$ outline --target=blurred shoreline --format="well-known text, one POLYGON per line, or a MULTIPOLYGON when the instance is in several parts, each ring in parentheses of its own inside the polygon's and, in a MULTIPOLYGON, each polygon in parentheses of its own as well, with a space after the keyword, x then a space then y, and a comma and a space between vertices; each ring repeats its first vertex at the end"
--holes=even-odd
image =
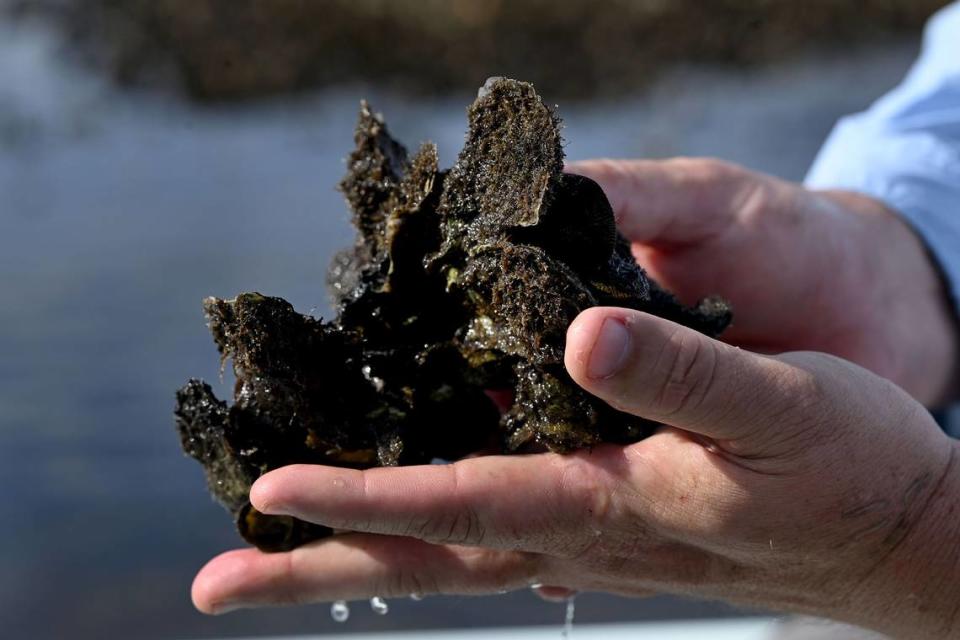
POLYGON ((947 0, 811 0, 510 0, 328 0, 321 2, 285 0, 4 0, 0 10, 11 20, 41 20, 56 30, 66 55, 122 86, 156 89, 201 101, 231 101, 354 83, 368 83, 416 98, 470 91, 491 75, 504 75, 532 81, 542 93, 566 101, 630 94, 646 87, 678 63, 712 63, 738 68, 763 66, 811 51, 874 44, 899 33, 916 33, 928 17, 947 0))

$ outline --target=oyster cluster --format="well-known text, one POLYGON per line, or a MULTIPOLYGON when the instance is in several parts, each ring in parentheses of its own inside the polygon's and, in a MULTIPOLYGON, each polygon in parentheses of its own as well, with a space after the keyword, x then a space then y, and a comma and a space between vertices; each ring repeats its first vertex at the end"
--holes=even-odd
POLYGON ((412 155, 390 135, 381 117, 363 103, 347 174, 341 184, 359 233, 355 245, 334 257, 327 279, 338 315, 329 323, 299 314, 283 299, 248 292, 230 300, 207 298, 203 306, 222 359, 231 359, 236 376, 234 403, 227 406, 203 381, 191 380, 177 394, 176 422, 184 450, 203 464, 212 494, 235 515, 242 537, 265 551, 287 550, 332 533, 327 527, 257 512, 248 502, 249 486, 265 471, 296 462, 360 468, 454 460, 476 451, 519 452, 547 449, 562 452, 603 442, 630 443, 647 436, 656 425, 614 409, 580 389, 563 369, 565 329, 582 310, 599 305, 626 307, 660 315, 715 337, 730 323, 730 310, 724 301, 711 297, 688 309, 649 278, 633 259, 628 242, 616 231, 612 209, 598 184, 584 177, 564 173, 559 119, 528 83, 491 77, 469 109, 469 135, 454 167, 440 171, 436 147, 425 143, 412 155), (491 401, 491 391, 510 402, 504 412, 491 401))

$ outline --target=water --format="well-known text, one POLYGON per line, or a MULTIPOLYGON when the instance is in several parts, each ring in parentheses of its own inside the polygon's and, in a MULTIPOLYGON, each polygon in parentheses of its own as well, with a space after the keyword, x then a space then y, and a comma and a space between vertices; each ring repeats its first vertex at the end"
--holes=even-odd
POLYGON ((575 612, 575 601, 576 595, 571 595, 566 601, 564 624, 561 633, 561 640, 568 640, 572 637, 575 612))
MULTIPOLYGON (((443 164, 450 164, 462 142, 468 94, 419 102, 359 86, 255 106, 198 109, 153 96, 119 93, 60 58, 56 44, 35 28, 0 26, 0 301, 0 483, 7 488, 0 551, 0 618, 9 637, 85 639, 116 635, 150 638, 270 635, 332 632, 338 624, 309 607, 251 611, 210 618, 195 613, 188 598, 191 577, 212 555, 239 545, 226 513, 207 496, 199 466, 181 454, 172 425, 173 391, 191 376, 202 376, 227 396, 230 382, 219 382, 218 358, 200 312, 200 299, 252 290, 285 297, 301 311, 330 316, 322 275, 332 252, 353 241, 347 210, 333 186, 342 174, 359 97, 366 96, 385 114, 394 133, 412 145, 429 138, 439 144, 443 164)), ((895 81, 913 55, 913 43, 900 43, 841 57, 835 54, 748 73, 686 68, 670 74, 647 94, 626 101, 562 106, 569 157, 704 154, 721 156, 789 178, 799 178, 837 115, 857 109, 895 81)), ((435 597, 424 603, 391 602, 391 616, 357 616, 356 630, 555 623, 553 611, 527 592, 499 597, 495 619, 484 599, 435 597)), ((581 616, 603 621, 730 613, 718 605, 663 599, 636 601, 588 595, 580 597, 581 616)))
POLYGON ((332 603, 330 611, 332 619, 336 622, 340 623, 344 623, 349 619, 350 611, 348 604, 344 600, 339 600, 332 603))
MULTIPOLYGON (((335 622, 342 623, 346 622, 350 616, 350 608, 346 601, 339 600, 332 603, 330 610, 331 617, 335 622)), ((370 605, 371 609, 375 614, 383 616, 389 613, 389 606, 383 598, 379 597, 374 597, 370 599, 370 605)))
POLYGON ((389 611, 389 606, 383 598, 379 597, 372 597, 370 601, 371 610, 378 615, 386 615, 389 611))

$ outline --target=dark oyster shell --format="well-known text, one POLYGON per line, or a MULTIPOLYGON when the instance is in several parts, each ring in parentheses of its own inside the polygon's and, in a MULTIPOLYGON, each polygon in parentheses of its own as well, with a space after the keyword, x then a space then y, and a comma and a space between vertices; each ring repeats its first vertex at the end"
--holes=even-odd
POLYGON ((724 330, 731 317, 728 304, 713 298, 688 309, 649 278, 633 259, 627 241, 616 232, 612 210, 599 186, 588 178, 562 173, 563 158, 559 120, 527 83, 492 77, 469 110, 470 129, 466 145, 450 172, 439 171, 435 146, 425 143, 413 157, 389 135, 383 121, 363 102, 347 175, 341 184, 358 230, 356 245, 334 257, 327 279, 338 314, 329 324, 299 314, 285 301, 250 292, 233 300, 207 299, 203 307, 222 358, 232 360, 237 380, 233 406, 216 399, 207 384, 193 379, 177 395, 176 419, 184 450, 204 465, 211 493, 235 515, 242 536, 265 551, 286 550, 331 533, 327 527, 258 513, 248 502, 249 485, 264 472, 292 463, 317 463, 359 468, 457 459, 477 450, 524 451, 539 447, 561 452, 602 442, 630 443, 650 434, 654 424, 615 410, 577 387, 562 366, 566 328, 581 311, 595 305, 616 305, 658 314, 713 336, 724 330), (512 405, 501 415, 487 395, 487 390, 511 391, 512 405))

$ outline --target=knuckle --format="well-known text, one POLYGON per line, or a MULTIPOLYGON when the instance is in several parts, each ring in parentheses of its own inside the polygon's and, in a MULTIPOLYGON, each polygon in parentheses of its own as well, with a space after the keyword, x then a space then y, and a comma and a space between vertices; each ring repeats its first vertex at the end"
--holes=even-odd
POLYGON ((277 583, 279 587, 275 593, 275 604, 298 606, 311 603, 314 599, 307 589, 302 584, 303 576, 309 575, 309 570, 306 565, 305 556, 301 550, 295 549, 287 554, 281 577, 277 583))
POLYGON ((443 520, 448 520, 446 530, 442 540, 447 543, 460 544, 477 544, 483 540, 486 531, 477 512, 467 501, 467 496, 463 495, 464 491, 473 484, 470 478, 465 477, 469 472, 463 467, 454 464, 451 468, 451 481, 453 485, 453 493, 461 499, 461 504, 457 506, 451 515, 443 520))
POLYGON ((774 183, 767 179, 741 180, 734 189, 730 197, 732 209, 739 214, 751 218, 766 216, 774 211, 779 212, 781 219, 794 208, 782 204, 778 199, 778 190, 774 183))
POLYGON ((688 416, 697 412, 711 395, 717 378, 718 356, 714 343, 688 330, 677 328, 664 343, 657 364, 657 372, 653 404, 658 417, 667 418, 682 414, 688 416))
MULTIPOLYGON (((787 366, 777 366, 771 370, 763 395, 756 400, 756 419, 744 424, 744 438, 762 442, 768 455, 776 455, 784 461, 802 458, 813 448, 820 446, 832 447, 843 430, 836 431, 831 426, 845 422, 845 409, 838 408, 832 387, 836 386, 803 366, 787 366)), ((780 365, 789 363, 794 354, 783 354, 775 359, 780 365)), ((846 407, 850 404, 846 400, 841 406, 846 407)))
POLYGON ((562 471, 559 492, 561 503, 558 518, 574 534, 573 538, 582 539, 578 544, 568 545, 579 554, 584 548, 584 539, 588 549, 597 537, 607 528, 612 510, 612 491, 603 471, 593 464, 581 457, 569 458, 562 471))
POLYGON ((475 511, 469 507, 464 507, 453 514, 448 520, 447 527, 441 538, 443 542, 450 544, 479 544, 483 538, 483 528, 475 511))
POLYGON ((715 180, 725 177, 735 170, 737 166, 716 158, 681 156, 664 161, 680 176, 686 178, 692 182, 715 180))
MULTIPOLYGON (((435 543, 445 544, 476 545, 482 544, 486 537, 486 526, 474 507, 469 504, 465 499, 461 499, 460 503, 447 513, 438 516, 428 517, 422 520, 416 530, 416 537, 435 543)), ((453 494, 461 497, 461 487, 471 486, 469 480, 463 477, 465 471, 456 465, 450 465, 450 479, 453 489, 453 494)), ((416 526, 412 522, 409 528, 416 526)))
POLYGON ((739 178, 744 174, 745 170, 740 166, 730 162, 713 157, 682 157, 674 160, 680 168, 694 180, 710 182, 739 178))
POLYGON ((436 544, 477 544, 477 540, 482 539, 482 529, 475 514, 469 509, 459 509, 455 512, 439 517, 431 517, 421 520, 412 520, 401 534, 418 538, 436 544))
POLYGON ((846 376, 837 376, 837 370, 848 372, 849 363, 831 355, 807 352, 795 352, 779 355, 776 360, 778 365, 771 374, 769 400, 774 408, 781 409, 796 420, 805 421, 811 417, 823 414, 825 409, 836 406, 836 394, 845 387, 846 376), (837 364, 836 370, 831 368, 824 371, 820 367, 825 361, 837 364))

